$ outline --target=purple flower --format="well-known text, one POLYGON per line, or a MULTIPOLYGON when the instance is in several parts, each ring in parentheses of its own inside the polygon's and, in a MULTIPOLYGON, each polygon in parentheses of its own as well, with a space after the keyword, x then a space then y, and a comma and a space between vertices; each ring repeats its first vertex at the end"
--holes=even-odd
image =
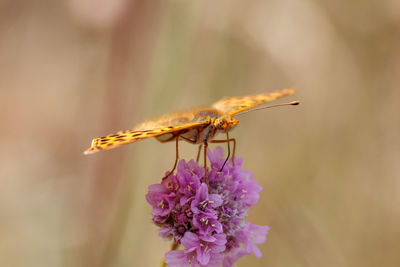
POLYGON ((249 254, 245 249, 241 248, 236 248, 238 249, 231 250, 228 254, 224 256, 222 266, 225 267, 229 267, 233 266, 236 261, 242 257, 249 254))
POLYGON ((199 266, 203 267, 207 266, 208 267, 215 267, 220 266, 222 261, 223 261, 223 255, 221 254, 211 254, 210 259, 207 265, 201 265, 197 260, 197 256, 195 250, 194 252, 186 253, 182 250, 175 250, 173 251, 167 252, 165 256, 168 267, 195 267, 199 266))
POLYGON ((240 200, 244 205, 251 206, 257 203, 259 198, 259 194, 262 190, 262 187, 257 184, 257 183, 253 181, 253 175, 249 174, 249 179, 247 180, 240 180, 235 182, 232 189, 233 193, 232 196, 233 196, 235 200, 240 199, 240 200))
POLYGON ((197 256, 197 261, 202 265, 207 265, 209 262, 212 254, 217 254, 225 250, 226 238, 224 234, 216 234, 212 236, 206 235, 198 235, 191 232, 186 232, 184 236, 181 241, 182 244, 185 248, 184 252, 189 253, 195 251, 197 256))
POLYGON ((260 244, 265 242, 266 240, 266 236, 271 227, 266 226, 262 226, 254 225, 249 222, 248 221, 241 231, 238 232, 237 236, 239 240, 245 244, 246 250, 248 253, 252 252, 256 257, 261 258, 262 254, 258 247, 257 248, 256 244, 260 244))
POLYGON ((221 233, 223 232, 223 228, 222 224, 218 221, 218 216, 217 214, 209 213, 199 213, 194 215, 193 220, 193 225, 199 229, 199 233, 203 235, 206 235, 215 231, 217 233, 221 233))
POLYGON ((197 266, 196 264, 203 266, 217 266, 221 264, 223 258, 220 253, 225 250, 226 238, 224 234, 217 234, 213 236, 199 236, 191 232, 186 232, 184 236, 181 240, 181 244, 186 248, 182 251, 171 251, 166 254, 166 264, 173 266, 188 266, 184 264, 189 263, 193 266, 197 266))
POLYGON ((245 221, 250 207, 258 202, 261 186, 253 180, 253 175, 248 171, 242 170, 242 159, 238 158, 228 160, 221 172, 221 168, 225 161, 224 150, 219 146, 212 152, 206 151, 212 167, 207 170, 209 183, 207 186, 205 179, 205 169, 192 160, 188 162, 184 160, 179 161, 176 175, 171 175, 160 184, 150 186, 146 199, 153 208, 153 222, 160 227, 159 235, 182 245, 184 249, 171 251, 166 253, 166 263, 171 267, 185 266, 189 267, 200 266, 215 266, 231 267, 240 258, 251 253, 260 258, 262 254, 257 245, 265 242, 269 226, 258 226, 245 221))
POLYGON ((195 199, 191 202, 191 206, 192 210, 195 214, 197 214, 201 212, 206 213, 215 211, 215 208, 219 207, 222 203, 222 199, 220 195, 216 194, 209 194, 208 191, 208 186, 204 183, 202 183, 199 189, 196 193, 195 199))
POLYGON ((155 184, 150 186, 149 187, 149 191, 147 195, 146 194, 146 199, 153 208, 152 214, 155 216, 165 216, 169 214, 173 208, 174 206, 175 197, 175 193, 171 192, 162 184, 155 184))
POLYGON ((196 193, 198 188, 200 185, 200 181, 201 177, 203 177, 205 173, 204 169, 199 169, 197 164, 192 160, 187 163, 183 160, 178 163, 177 180, 179 183, 179 193, 182 195, 180 199, 180 204, 183 205, 190 201, 196 193))

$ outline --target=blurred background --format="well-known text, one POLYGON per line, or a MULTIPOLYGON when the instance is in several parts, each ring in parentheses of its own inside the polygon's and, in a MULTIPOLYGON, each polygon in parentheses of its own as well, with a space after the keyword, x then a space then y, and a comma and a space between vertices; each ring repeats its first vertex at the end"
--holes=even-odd
MULTIPOLYGON (((0 137, 0 266, 103 267, 158 266, 170 244, 158 237, 158 228, 151 223, 151 210, 144 197, 150 184, 159 182, 165 172, 171 168, 175 155, 174 144, 148 140, 86 157, 82 152, 89 147, 92 138, 131 128, 136 123, 171 111, 209 105, 223 97, 262 93, 293 86, 300 88, 297 94, 275 103, 300 99, 302 105, 259 111, 238 117, 240 124, 230 135, 238 140, 237 155, 244 158, 244 168, 252 171, 264 189, 259 204, 253 207, 248 218, 252 223, 271 227, 267 242, 260 247, 264 257, 247 256, 238 262, 236 266, 400 266, 400 144, 399 140, 400 64, 400 2, 396 0, 318 1, 314 0, 192 1, 74 0, 64 1, 38 0, 0 0, 0 137)), ((194 158, 198 148, 182 142, 180 146, 182 158, 194 158)))

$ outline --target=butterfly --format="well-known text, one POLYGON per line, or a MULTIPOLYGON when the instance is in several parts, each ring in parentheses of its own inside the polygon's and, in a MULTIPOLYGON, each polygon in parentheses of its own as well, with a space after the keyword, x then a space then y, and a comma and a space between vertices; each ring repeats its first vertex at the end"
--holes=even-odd
MULTIPOLYGON (((155 120, 146 121, 129 130, 120 131, 115 134, 105 136, 93 139, 90 147, 83 154, 89 154, 118 147, 127 144, 149 138, 155 138, 161 142, 165 142, 176 141, 176 158, 174 166, 171 173, 175 170, 178 158, 178 141, 183 140, 193 144, 200 144, 197 159, 198 161, 201 148, 204 144, 204 159, 209 141, 210 143, 228 143, 228 159, 230 154, 230 148, 229 143, 233 141, 233 156, 235 151, 236 141, 234 138, 229 138, 229 132, 240 122, 234 116, 257 109, 261 105, 279 98, 294 94, 296 90, 294 88, 290 88, 262 94, 238 97, 226 97, 215 103, 211 107, 207 107, 195 109, 185 112, 165 115, 155 120), (214 140, 215 136, 222 133, 226 134, 226 140, 214 140)), ((277 105, 298 105, 299 101, 294 101, 289 103, 277 105)), ((206 159, 205 160, 205 169, 206 167, 206 159)))

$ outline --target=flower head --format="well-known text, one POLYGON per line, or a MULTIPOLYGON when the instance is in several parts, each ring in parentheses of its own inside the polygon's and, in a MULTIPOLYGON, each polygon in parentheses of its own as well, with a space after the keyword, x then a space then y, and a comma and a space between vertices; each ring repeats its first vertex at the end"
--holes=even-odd
POLYGON ((258 257, 262 255, 257 245, 266 241, 266 237, 269 227, 255 225, 245 221, 250 207, 258 202, 261 186, 253 180, 253 175, 248 171, 242 170, 242 159, 235 158, 235 165, 230 158, 221 172, 225 160, 224 151, 220 146, 213 151, 206 151, 212 167, 207 170, 209 181, 207 186, 205 178, 205 169, 192 160, 188 162, 184 160, 179 161, 176 175, 171 175, 160 184, 150 186, 146 199, 153 208, 153 222, 160 227, 159 235, 165 238, 170 239, 183 246, 183 250, 175 250, 166 253, 166 262, 170 267, 179 266, 216 266, 231 267, 240 257, 252 253, 258 257))

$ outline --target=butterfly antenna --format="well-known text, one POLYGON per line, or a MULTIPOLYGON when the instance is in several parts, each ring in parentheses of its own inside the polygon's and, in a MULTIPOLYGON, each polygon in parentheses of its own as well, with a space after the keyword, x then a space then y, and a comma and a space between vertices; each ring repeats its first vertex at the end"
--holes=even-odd
POLYGON ((300 101, 293 101, 291 102, 278 104, 267 106, 256 108, 250 109, 243 112, 237 114, 237 115, 241 115, 246 113, 254 111, 259 110, 270 108, 282 106, 299 105, 300 103, 300 101))

